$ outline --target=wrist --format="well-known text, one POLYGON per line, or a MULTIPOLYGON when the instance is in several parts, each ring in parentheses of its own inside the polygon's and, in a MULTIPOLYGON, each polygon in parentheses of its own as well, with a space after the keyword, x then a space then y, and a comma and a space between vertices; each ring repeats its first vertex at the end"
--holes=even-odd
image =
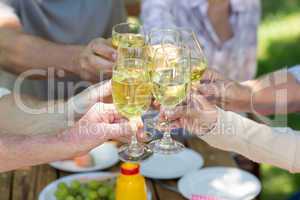
POLYGON ((219 115, 219 110, 216 106, 215 109, 211 111, 208 111, 212 113, 210 113, 204 117, 202 118, 205 118, 205 123, 201 123, 200 131, 198 131, 197 137, 202 137, 206 135, 211 133, 217 127, 219 115))
POLYGON ((68 71, 75 74, 79 74, 80 72, 80 56, 84 48, 83 46, 75 45, 69 45, 71 46, 66 46, 65 51, 66 54, 69 55, 69 61, 67 61, 65 65, 62 66, 64 70, 68 71))
POLYGON ((237 102, 240 108, 237 112, 251 112, 252 108, 253 99, 252 98, 253 93, 253 89, 251 81, 245 81, 247 82, 240 83, 241 87, 241 93, 237 95, 241 96, 239 98, 239 102, 237 102))
POLYGON ((40 120, 39 120, 41 124, 41 132, 45 132, 53 134, 53 133, 57 133, 58 131, 65 130, 68 126, 68 121, 69 121, 66 103, 63 101, 51 101, 43 103, 43 107, 47 109, 46 113, 44 113, 38 116, 40 120))

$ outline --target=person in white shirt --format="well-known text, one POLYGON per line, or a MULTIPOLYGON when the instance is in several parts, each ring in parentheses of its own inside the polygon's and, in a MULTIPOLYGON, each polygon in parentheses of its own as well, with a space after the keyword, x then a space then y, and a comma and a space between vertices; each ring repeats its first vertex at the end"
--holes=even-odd
POLYGON ((277 128, 255 122, 239 115, 233 112, 250 112, 263 115, 270 114, 287 114, 287 112, 299 112, 300 110, 300 73, 300 65, 289 70, 282 70, 268 75, 260 79, 239 83, 229 80, 224 79, 221 75, 211 71, 207 72, 203 80, 204 84, 199 84, 197 88, 192 93, 191 98, 187 99, 187 104, 179 106, 171 113, 163 113, 173 122, 172 127, 183 127, 192 133, 197 135, 209 144, 217 148, 238 153, 243 155, 254 161, 262 163, 267 163, 290 171, 295 173, 300 172, 300 158, 297 156, 300 152, 300 133, 287 127, 277 128), (221 108, 216 107, 213 103, 217 103, 221 108))
POLYGON ((19 94, 9 94, 10 92, 4 89, 0 88, 0 111, 0 172, 7 171, 29 166, 36 165, 53 161, 66 159, 86 153, 93 148, 110 139, 123 140, 129 138, 131 134, 129 123, 119 115, 112 104, 104 103, 111 97, 111 82, 104 83, 99 84, 88 89, 65 102, 61 101, 54 102, 53 107, 49 107, 48 102, 40 101, 28 96, 22 96, 22 102, 28 107, 32 109, 38 109, 47 108, 46 112, 39 114, 33 114, 21 109, 14 95, 19 94), (80 119, 72 126, 68 127, 69 115, 70 112, 74 112, 80 119), (63 112, 61 112, 60 108, 63 108, 63 112), (48 111, 53 109, 53 113, 48 111), (64 111, 65 109, 69 112, 64 111))

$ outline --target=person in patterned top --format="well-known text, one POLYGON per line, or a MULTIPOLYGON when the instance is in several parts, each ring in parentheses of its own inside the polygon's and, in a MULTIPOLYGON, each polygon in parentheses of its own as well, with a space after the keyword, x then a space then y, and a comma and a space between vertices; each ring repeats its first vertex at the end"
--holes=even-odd
POLYGON ((205 53, 208 59, 209 67, 215 69, 224 75, 234 80, 243 81, 254 78, 256 71, 257 58, 256 54, 257 46, 257 29, 260 21, 261 9, 259 0, 162 0, 143 0, 142 5, 142 18, 145 30, 149 31, 153 28, 165 28, 180 27, 191 28, 197 34, 198 38, 202 45, 205 53))

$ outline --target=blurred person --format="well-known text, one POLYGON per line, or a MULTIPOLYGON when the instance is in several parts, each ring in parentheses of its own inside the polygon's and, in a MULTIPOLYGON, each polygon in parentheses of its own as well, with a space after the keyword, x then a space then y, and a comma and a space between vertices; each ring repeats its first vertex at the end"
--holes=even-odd
POLYGON ((112 104, 105 103, 106 100, 110 98, 111 92, 111 82, 96 85, 89 88, 66 102, 60 101, 54 101, 53 107, 49 107, 49 102, 44 102, 28 96, 22 96, 22 101, 29 109, 46 109, 46 111, 39 114, 33 114, 22 109, 16 100, 15 94, 11 94, 7 89, 0 88, 1 97, 0 102, 0 164, 0 172, 16 169, 22 167, 30 166, 69 158, 83 154, 96 147, 109 139, 123 140, 131 136, 131 130, 128 122, 119 115, 112 104), (71 126, 68 126, 70 112, 75 112, 76 116, 81 118, 71 126), (48 111, 53 109, 53 112, 48 111))
POLYGON ((184 127, 192 133, 194 133, 206 142, 212 146, 223 150, 237 152, 256 162, 263 163, 267 163, 290 171, 296 173, 300 172, 300 160, 297 156, 300 151, 300 137, 299 132, 286 127, 275 128, 262 124, 253 121, 231 111, 236 111, 251 112, 262 114, 287 114, 287 112, 300 112, 300 95, 298 91, 300 90, 300 66, 287 70, 282 70, 268 75, 260 79, 248 81, 240 83, 225 79, 219 74, 210 71, 206 74, 205 81, 211 82, 207 85, 199 85, 198 89, 194 91, 191 97, 185 105, 178 106, 173 113, 165 113, 166 116, 173 121, 172 127, 184 127), (224 109, 220 109, 212 103, 213 100, 224 109), (210 103, 204 96, 211 100, 210 103))
MULTIPOLYGON (((39 1, 33 0, 0 0, 0 66, 6 71, 1 71, 0 76, 0 85, 11 90, 16 77, 6 72, 11 72, 17 75, 31 69, 40 69, 46 72, 50 67, 55 69, 54 74, 46 74, 29 78, 47 78, 47 76, 59 76, 58 69, 67 72, 67 76, 59 77, 58 82, 68 81, 77 82, 81 79, 94 82, 98 81, 100 72, 105 74, 111 72, 113 63, 116 57, 116 52, 111 46, 111 42, 104 39, 110 37, 112 26, 115 24, 126 21, 126 13, 123 1, 114 0, 80 1, 65 0, 59 1, 49 0, 43 0, 39 1)), ((25 89, 28 93, 46 99, 48 91, 51 93, 57 92, 58 83, 52 88, 47 85, 47 81, 27 81, 25 89)), ((57 94, 53 98, 57 98, 57 94)))
POLYGON ((260 20, 260 15, 261 9, 259 0, 162 0, 143 0, 142 5, 142 19, 145 30, 149 31, 154 28, 169 28, 180 27, 192 29, 196 34, 203 47, 208 60, 208 66, 219 71, 222 74, 234 80, 243 81, 254 78, 256 72, 257 56, 256 58, 257 42, 257 30, 260 20))

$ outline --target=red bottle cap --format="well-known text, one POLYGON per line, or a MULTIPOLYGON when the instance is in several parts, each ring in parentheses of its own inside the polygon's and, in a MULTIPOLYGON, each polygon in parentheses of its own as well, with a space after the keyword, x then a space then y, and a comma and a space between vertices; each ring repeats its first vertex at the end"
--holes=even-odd
POLYGON ((124 175, 135 175, 139 174, 140 170, 140 168, 139 164, 129 163, 125 163, 121 165, 121 174, 124 175))

